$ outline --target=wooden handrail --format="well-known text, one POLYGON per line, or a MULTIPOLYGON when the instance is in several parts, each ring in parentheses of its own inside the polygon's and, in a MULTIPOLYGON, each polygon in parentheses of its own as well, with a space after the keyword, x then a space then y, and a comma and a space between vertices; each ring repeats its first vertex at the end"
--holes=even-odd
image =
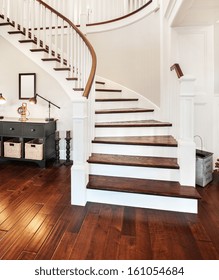
POLYGON ((145 8, 153 2, 153 0, 149 0, 148 2, 141 7, 134 11, 130 13, 120 17, 113 19, 101 22, 87 24, 87 26, 94 26, 99 25, 106 24, 114 22, 121 20, 122 20, 137 13, 145 8))
POLYGON ((92 65, 89 77, 84 90, 83 96, 87 98, 89 97, 89 95, 95 75, 96 71, 97 64, 97 60, 95 52, 91 44, 81 31, 74 25, 75 24, 63 15, 50 6, 48 4, 41 0, 35 0, 44 6, 53 13, 54 13, 59 17, 69 24, 78 34, 82 39, 88 48, 90 52, 92 60, 92 65))
POLYGON ((178 63, 174 63, 176 64, 173 64, 170 68, 171 71, 175 70, 178 78, 181 78, 183 75, 184 77, 184 75, 180 66, 178 63))

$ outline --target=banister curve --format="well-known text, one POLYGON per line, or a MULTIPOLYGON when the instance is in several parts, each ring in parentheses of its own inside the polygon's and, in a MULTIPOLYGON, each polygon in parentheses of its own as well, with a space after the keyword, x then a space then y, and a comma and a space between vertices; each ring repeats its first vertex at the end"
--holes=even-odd
POLYGON ((78 34, 82 39, 88 48, 90 52, 92 60, 92 64, 90 74, 84 90, 83 96, 87 98, 89 97, 89 95, 94 79, 96 71, 97 61, 96 54, 91 44, 87 38, 85 36, 77 27, 74 23, 67 18, 56 10, 43 1, 41 0, 35 0, 41 4, 53 13, 54 13, 68 23, 78 34))
POLYGON ((131 16, 139 12, 145 8, 153 2, 153 0, 149 0, 148 2, 139 8, 132 12, 120 17, 113 19, 105 21, 93 23, 87 24, 87 26, 94 26, 99 25, 106 24, 114 22, 121 20, 122 20, 131 16))

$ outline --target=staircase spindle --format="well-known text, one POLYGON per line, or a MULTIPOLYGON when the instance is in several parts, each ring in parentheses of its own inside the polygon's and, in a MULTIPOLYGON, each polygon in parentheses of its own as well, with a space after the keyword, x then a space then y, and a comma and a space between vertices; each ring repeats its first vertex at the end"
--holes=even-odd
POLYGON ((65 66, 64 65, 64 22, 62 19, 61 24, 61 28, 60 26, 61 30, 60 41, 60 45, 61 61, 61 67, 65 66))

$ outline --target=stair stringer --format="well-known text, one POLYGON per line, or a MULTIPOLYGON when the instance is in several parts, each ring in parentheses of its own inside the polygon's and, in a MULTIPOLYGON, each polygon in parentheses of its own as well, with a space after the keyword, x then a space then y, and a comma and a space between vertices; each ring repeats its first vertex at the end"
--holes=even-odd
POLYGON ((108 79, 104 78, 100 76, 96 75, 96 80, 105 83, 104 85, 98 86, 98 88, 117 88, 122 90, 121 96, 123 96, 126 98, 138 98, 138 103, 137 103, 139 107, 143 107, 147 108, 154 109, 153 116, 156 120, 160 120, 160 111, 161 111, 159 107, 151 101, 145 97, 135 91, 128 88, 123 85, 120 84, 108 79))
POLYGON ((25 55, 25 56, 36 64, 42 69, 47 72, 50 76, 56 80, 64 91, 69 97, 72 101, 76 100, 81 98, 81 94, 80 90, 79 92, 73 90, 74 86, 74 81, 66 81, 67 76, 68 78, 67 71, 59 72, 61 71, 56 71, 52 68, 56 67, 56 62, 46 62, 42 61, 42 58, 48 58, 47 53, 43 52, 31 52, 30 49, 35 48, 37 46, 33 43, 24 43, 22 44, 18 41, 25 38, 24 35, 20 34, 14 34, 12 35, 7 32, 17 30, 10 25, 0 26, 0 35, 12 45, 19 51, 25 55))

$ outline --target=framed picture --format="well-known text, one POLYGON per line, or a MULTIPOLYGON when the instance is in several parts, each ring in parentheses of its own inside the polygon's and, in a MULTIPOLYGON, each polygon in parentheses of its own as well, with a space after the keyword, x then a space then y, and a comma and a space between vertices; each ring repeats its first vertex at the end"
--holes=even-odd
POLYGON ((19 76, 19 99, 29 99, 35 97, 36 93, 36 73, 20 73, 19 76))

